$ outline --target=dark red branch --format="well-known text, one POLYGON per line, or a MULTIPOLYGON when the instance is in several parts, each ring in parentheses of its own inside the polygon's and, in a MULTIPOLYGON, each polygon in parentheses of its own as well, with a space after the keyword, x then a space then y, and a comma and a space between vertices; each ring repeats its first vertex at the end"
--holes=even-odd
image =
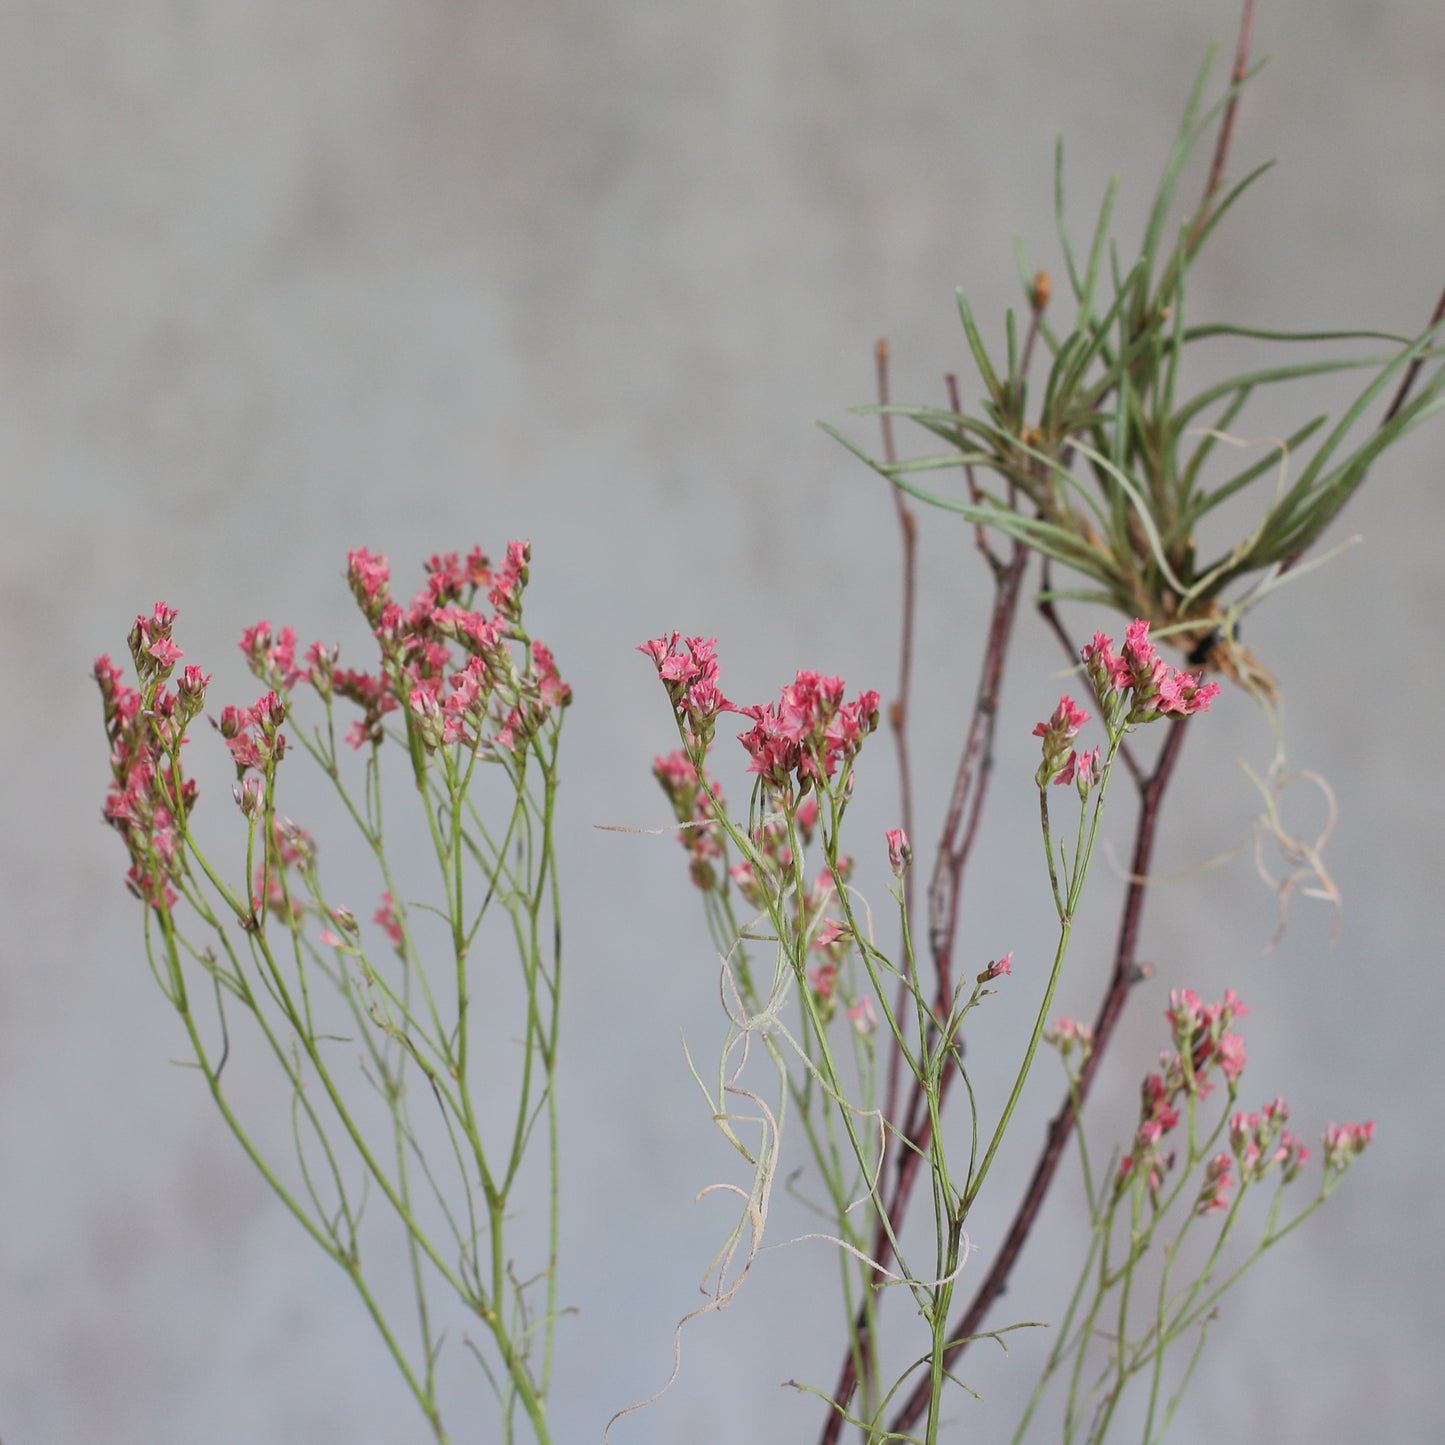
MULTIPOLYGON (((991 554, 980 532, 979 541, 995 572, 995 597, 973 710, 942 834, 929 895, 929 943, 935 970, 935 1014, 946 1018, 952 995, 952 953, 961 897, 961 878, 978 828, 992 766, 993 744, 1005 658, 1016 618, 1019 594, 1028 554, 1023 544, 1015 544, 1006 562, 991 554)), ((922 1160, 930 1145, 931 1125, 921 1082, 913 1079, 904 1116, 887 1115, 915 1147, 901 1149, 886 1212, 895 1230, 901 1225, 922 1160)), ((850 1401, 857 1384, 856 1357, 867 1357, 867 1312, 861 1305, 853 1323, 857 1347, 846 1354, 832 1397, 842 1407, 850 1401)), ((874 1234, 872 1259, 886 1268, 893 1254, 881 1221, 874 1234)), ((844 1422, 840 1409, 829 1413, 820 1437, 820 1445, 836 1445, 844 1422)), ((939 1104, 941 1108, 957 1067, 946 1061, 939 1080, 939 1104)))
MULTIPOLYGON (((1222 185, 1241 91, 1236 90, 1227 103, 1222 117, 1209 173, 1200 207, 1186 245, 1186 252, 1193 253, 1208 222, 1210 203, 1222 185)), ((1245 0, 1238 36, 1232 82, 1237 88, 1247 76, 1249 50, 1255 0, 1245 0)))

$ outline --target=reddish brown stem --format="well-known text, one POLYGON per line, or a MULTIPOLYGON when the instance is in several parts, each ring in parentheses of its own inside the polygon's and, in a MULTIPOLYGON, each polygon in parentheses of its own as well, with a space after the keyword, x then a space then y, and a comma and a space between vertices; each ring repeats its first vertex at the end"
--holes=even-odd
MULTIPOLYGON (((1227 103, 1222 117, 1209 173, 1200 207, 1186 245, 1186 252, 1193 253, 1208 222, 1210 203, 1222 184, 1241 92, 1236 90, 1227 103)), ((1244 0, 1232 78, 1233 85, 1239 86, 1247 76, 1249 50, 1255 0, 1244 0)))
MULTIPOLYGON (((1044 1146, 1009 1231, 987 1274, 966 1310, 948 1332, 955 1343, 945 1354, 945 1368, 950 1367, 978 1330, 986 1314, 1003 1289, 1040 1210, 1075 1123, 1077 1110, 1085 1102, 1108 1041, 1121 1015, 1130 985, 1138 979, 1135 956, 1162 799, 1172 774, 1188 723, 1184 720, 1167 724, 1168 732, 1152 773, 1140 781, 1140 802, 1129 883, 1124 900, 1112 974, 1094 1024, 1094 1048, 1077 1081, 1076 1091, 1067 1096, 1049 1126, 1044 1146)), ((891 1424, 893 1432, 907 1432, 928 1408, 929 1386, 925 1379, 915 1388, 891 1424)))
MULTIPOLYGON (((1424 361, 1424 356, 1420 355, 1411 362, 1404 375, 1397 391, 1380 423, 1382 427, 1392 421, 1402 408, 1412 391, 1424 361)), ((1442 291, 1427 328, 1437 326, 1445 317, 1445 291, 1442 291)))
MULTIPOLYGON (((996 589, 989 631, 972 714, 939 847, 929 895, 929 942, 935 969, 935 1014, 946 1017, 952 993, 952 951, 961 897, 961 879, 978 827, 992 767, 993 743, 1005 659, 1017 612, 1018 597, 1027 560, 1027 549, 1016 543, 1006 562, 990 552, 980 532, 979 541, 995 573, 996 589)), ((906 1211, 922 1159, 930 1144, 931 1126, 921 1082, 914 1079, 904 1116, 888 1115, 915 1147, 901 1149, 886 1213, 896 1230, 906 1211)), ((832 1398, 845 1408, 857 1385, 856 1361, 867 1354, 867 1311, 861 1305, 854 1321, 854 1347, 846 1354, 832 1398)), ((820 1436, 820 1445, 837 1445, 844 1421, 841 1408, 829 1413, 820 1436)), ((874 1237, 872 1258, 885 1268, 892 1257, 888 1236, 880 1221, 874 1237)), ((940 1108, 957 1068, 945 1062, 939 1081, 940 1108)))

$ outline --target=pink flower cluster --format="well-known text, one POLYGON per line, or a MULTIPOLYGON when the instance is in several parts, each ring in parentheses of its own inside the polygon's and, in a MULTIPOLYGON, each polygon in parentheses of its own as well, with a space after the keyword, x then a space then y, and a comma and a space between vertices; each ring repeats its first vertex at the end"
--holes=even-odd
MULTIPOLYGON (((384 715, 407 707, 428 748, 454 743, 516 750, 554 710, 567 706, 571 695, 548 648, 521 632, 521 596, 528 577, 528 544, 511 542, 503 565, 494 570, 478 548, 462 559, 454 552, 429 559, 425 587, 406 610, 392 601, 386 559, 361 549, 348 555, 348 580, 381 645, 382 665, 376 674, 338 669, 337 650, 314 642, 298 666, 294 631, 262 621, 244 632, 240 645, 252 670, 270 689, 249 708, 226 706, 215 723, 238 769, 235 799, 248 819, 259 817, 264 794, 260 778, 285 754, 286 740, 280 730, 294 685, 305 680, 328 701, 335 694, 359 703, 365 714, 347 736, 354 747, 381 742, 384 715), (469 610, 472 597, 483 586, 495 614, 488 618, 469 610), (528 646, 525 670, 512 659, 514 641, 528 646), (452 645, 468 655, 460 670, 453 670, 452 645)), ((159 601, 150 615, 138 615, 128 639, 139 688, 126 687, 120 670, 104 655, 93 666, 103 702, 113 775, 103 815, 122 835, 132 858, 128 886, 152 906, 173 906, 180 872, 179 831, 196 797, 195 784, 180 775, 179 754, 188 725, 202 711, 210 675, 188 664, 173 688, 167 684, 183 653, 173 640, 176 610, 159 601)))
POLYGON ((551 651, 540 642, 529 643, 530 666, 525 672, 516 665, 510 643, 527 641, 521 629, 521 596, 529 575, 530 548, 525 542, 512 541, 502 565, 495 570, 477 547, 463 559, 456 552, 432 556, 426 564, 426 583, 406 608, 391 599, 388 559, 361 548, 348 554, 347 580, 381 647, 381 668, 375 673, 337 667, 338 650, 315 642, 307 652, 304 667, 297 667, 295 634, 287 627, 274 634, 266 620, 245 631, 240 645, 256 675, 283 694, 305 679, 324 697, 341 696, 363 708, 363 718, 351 726, 346 739, 355 748, 380 745, 385 715, 404 708, 427 750, 456 745, 474 749, 493 746, 513 751, 539 728, 551 712, 570 703, 570 688, 560 679, 551 651), (489 617, 471 609, 472 598, 484 586, 493 612, 489 617), (454 645, 466 656, 459 668, 452 652, 454 645))
MULTIPOLYGON (((1181 1120, 1181 1105, 1187 1098, 1204 1099, 1215 1087, 1208 1074, 1217 1069, 1232 1091, 1247 1059, 1242 1038, 1228 1032, 1229 1024, 1249 1011, 1230 989, 1221 1003, 1205 1006, 1192 990, 1172 990, 1165 1016, 1170 1024, 1174 1050, 1162 1052, 1160 1072, 1147 1075, 1141 1087, 1140 1119, 1130 1153, 1121 1161, 1117 1183, 1121 1190, 1132 1177, 1144 1178, 1152 1200, 1157 1204, 1163 1179, 1174 1163, 1174 1152, 1165 1146, 1165 1138, 1181 1120)), ((1216 1194, 1224 1186, 1216 1182, 1216 1194)))
POLYGON ((1206 1166, 1204 1181, 1194 1206, 1194 1213, 1202 1217, 1227 1210, 1230 1203, 1229 1190, 1235 1185, 1231 1171, 1234 1161, 1230 1154, 1221 1152, 1213 1157, 1206 1166))
POLYGON ((715 653, 716 639, 687 638, 679 648, 680 633, 674 632, 639 645, 637 650, 651 657, 664 684, 678 720, 685 733, 705 750, 711 742, 719 713, 738 711, 725 697, 717 684, 719 668, 715 653))
POLYGON ((839 768, 851 762, 879 721, 879 694, 875 691, 861 692, 853 702, 844 703, 842 679, 801 670, 793 683, 783 688, 779 703, 736 709, 754 720, 755 726, 739 738, 752 759, 748 770, 759 774, 776 794, 789 795, 795 778, 799 795, 833 778, 839 768))
POLYGON ((286 716, 287 708, 274 690, 266 694, 249 708, 238 708, 232 705, 223 707, 220 719, 213 722, 227 746, 237 767, 238 779, 249 769, 263 774, 273 762, 279 762, 285 753, 286 741, 279 729, 286 716))
POLYGON ((718 877, 714 862, 724 857, 724 848, 716 835, 714 799, 721 801, 720 785, 709 779, 707 787, 686 753, 680 749, 654 759, 653 774, 669 800, 680 827, 679 840, 690 857, 690 874, 693 884, 702 891, 711 891, 718 885, 718 877))
POLYGON ((125 686, 120 669, 105 655, 97 659, 92 672, 101 692, 112 776, 103 808, 104 819, 119 832, 131 857, 126 886, 151 907, 170 909, 178 899, 174 885, 181 877, 180 832, 197 796, 196 784, 182 775, 179 757, 187 724, 201 711, 210 676, 188 664, 174 689, 166 684, 182 655, 171 636, 177 612, 159 601, 150 617, 138 616, 128 641, 141 689, 125 686))
POLYGON ((1372 1120, 1361 1123, 1349 1123, 1338 1126, 1330 1124, 1323 1135, 1324 1167, 1327 1175, 1341 1173, 1360 1155, 1373 1139, 1376 1127, 1372 1120))
POLYGON ((752 759, 748 770, 759 774, 778 796, 802 795, 830 779, 856 756, 864 738, 878 727, 879 695, 872 691, 863 692, 852 702, 844 703, 842 679, 799 670, 793 683, 783 688, 779 703, 741 707, 729 701, 718 687, 719 667, 715 653, 716 639, 686 638, 675 632, 642 643, 637 650, 653 658, 689 747, 707 749, 720 713, 733 712, 752 719, 755 726, 739 738, 752 759))
POLYGON ((1057 1049, 1066 1064, 1077 1049, 1080 1056, 1079 1069, 1083 1068, 1092 1054, 1094 1043, 1094 1032, 1091 1026, 1066 1017, 1060 1017, 1044 1034, 1044 1041, 1057 1049))
POLYGON ((395 949, 399 951, 403 950, 405 938, 400 911, 389 891, 382 894, 380 905, 373 915, 373 921, 383 929, 395 949))
POLYGON ((1281 1098, 1277 1098, 1256 1113, 1238 1112, 1229 1119, 1229 1135, 1232 1152, 1240 1167, 1241 1178, 1247 1182, 1262 1179, 1275 1164, 1281 1166, 1283 1183, 1292 1180, 1311 1154, 1297 1134, 1283 1127, 1289 1116, 1287 1103, 1281 1098))
POLYGON ((1096 698, 1116 726, 1150 722, 1162 716, 1182 717, 1208 710, 1211 701, 1221 690, 1217 683, 1202 683, 1191 674, 1180 672, 1163 662, 1148 637, 1149 622, 1141 618, 1128 624, 1121 654, 1114 654, 1112 640, 1102 632, 1096 632, 1091 643, 1082 648, 1082 661, 1096 698))
POLYGON ((1082 798, 1097 781, 1099 772, 1099 751, 1097 747, 1080 754, 1074 749, 1073 744, 1089 715, 1076 705, 1070 696, 1063 694, 1054 712, 1047 721, 1036 724, 1032 734, 1042 739, 1042 761, 1036 773, 1036 783, 1042 789, 1052 780, 1056 786, 1076 782, 1082 798))
MULTIPOLYGON (((1170 1024, 1175 1051, 1173 1061, 1185 1077, 1183 1086, 1203 1100, 1214 1088, 1207 1076, 1209 1068, 1217 1066, 1230 1086, 1236 1082, 1246 1063, 1246 1053, 1242 1037, 1227 1031, 1234 1019, 1247 1015, 1249 1011, 1233 990, 1226 990, 1222 1003, 1206 1006, 1192 989, 1177 989, 1170 992, 1170 1006, 1164 1014, 1170 1024)), ((1168 1070, 1170 1056, 1161 1054, 1161 1062, 1168 1070)))
MULTIPOLYGON (((1125 728, 1167 716, 1182 717, 1207 710, 1220 689, 1217 683, 1205 683, 1164 663, 1148 638, 1149 622, 1138 618, 1127 626, 1122 653, 1115 655, 1111 638, 1099 631, 1081 653, 1085 672, 1114 741, 1125 728)), ((1043 758, 1035 777, 1039 787, 1074 783, 1083 799, 1099 780, 1100 749, 1077 752, 1073 745, 1089 715, 1065 694, 1049 719, 1036 725, 1032 734, 1042 739, 1043 758)))

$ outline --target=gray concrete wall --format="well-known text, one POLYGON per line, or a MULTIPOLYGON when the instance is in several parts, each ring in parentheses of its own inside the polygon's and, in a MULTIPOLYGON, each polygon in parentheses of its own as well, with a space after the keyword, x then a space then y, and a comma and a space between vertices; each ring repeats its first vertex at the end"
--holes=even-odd
MULTIPOLYGON (((1062 128, 1081 225, 1111 170, 1121 172, 1120 232, 1134 234, 1191 77, 1209 40, 1232 41, 1233 5, 954 3, 574 3, 5 0, 0 7, 0 498, 9 704, 2 710, 4 963, 0 971, 0 1435, 7 1445, 390 1445, 425 1435, 346 1286, 255 1182, 192 1075, 167 1065, 184 1041, 147 975, 119 845, 97 822, 107 772, 89 667, 157 597, 180 607, 186 652, 216 673, 215 699, 252 697, 233 642, 260 615, 361 647, 339 575, 348 547, 384 549, 408 582, 432 550, 533 539, 532 621, 576 687, 562 832, 569 899, 566 1232, 557 1439, 597 1440, 605 1417, 666 1378, 673 1320, 693 1306, 720 1215, 690 1200, 728 1161, 687 1078, 677 1032, 702 1049, 718 1036, 713 961, 673 843, 593 830, 664 821, 647 768, 669 739, 665 706, 635 643, 668 627, 718 636, 732 695, 762 699, 804 665, 888 690, 897 596, 890 503, 880 485, 812 425, 870 397, 873 340, 892 337, 898 396, 936 399, 940 372, 965 365, 951 291, 963 283, 992 332, 1014 299, 1013 236, 1052 267, 1050 157, 1062 128)), ((1145 940, 1158 977, 1136 1001, 1106 1093, 1122 1111, 1156 1048, 1167 987, 1236 988, 1251 1004, 1252 1096, 1289 1095, 1299 1125, 1376 1116, 1380 1141, 1331 1206, 1231 1297, 1172 1439, 1264 1445, 1426 1437, 1437 1411, 1444 1176, 1434 1128, 1439 1017, 1440 436, 1438 427, 1395 451, 1334 535, 1364 541, 1261 612, 1249 636, 1283 678, 1290 759, 1330 779, 1342 817, 1329 857, 1346 902, 1333 947, 1329 910, 1298 904, 1285 942, 1266 957, 1274 906, 1245 857, 1163 891, 1145 940)), ((1281 161, 1198 272, 1197 311, 1278 326, 1419 327, 1441 287, 1445 34, 1435 0, 1280 0, 1260 7, 1256 50, 1272 59, 1243 106, 1235 162, 1281 161)), ((674 1392, 617 1431, 629 1443, 811 1439, 818 1411, 777 1382, 832 1380, 834 1262, 816 1242, 765 1256, 737 1307, 691 1332, 674 1392)), ((1022 1019, 1047 963, 1026 734, 1059 692, 1056 651, 1031 619, 1012 674, 994 846, 976 881, 965 933, 981 961, 1016 947, 1014 1018, 1022 1019)), ((925 658, 918 750, 942 769, 972 679, 985 579, 958 526, 926 516, 925 658)), ((1269 730, 1236 694, 1193 740, 1168 865, 1187 870, 1245 834, 1256 802, 1236 760, 1268 764, 1269 730)), ((1002 1439, 1044 1344, 1018 1335, 1009 1360, 978 1352, 950 1439, 1002 1439)), ((995 1321, 1055 1315, 1077 1228, 1061 1205, 995 1321)), ((863 885, 882 898, 881 831, 896 820, 885 745, 856 812, 863 885)), ((1082 1009, 1105 962, 1115 879, 1105 865, 1062 1003, 1082 1009)), ((454 1440, 495 1440, 481 1386, 467 1379, 454 1440)), ((1254 435, 1278 434, 1318 402, 1255 420, 1254 435)), ((1020 1163, 1055 1092, 1049 1080, 1021 1134, 1020 1163)))

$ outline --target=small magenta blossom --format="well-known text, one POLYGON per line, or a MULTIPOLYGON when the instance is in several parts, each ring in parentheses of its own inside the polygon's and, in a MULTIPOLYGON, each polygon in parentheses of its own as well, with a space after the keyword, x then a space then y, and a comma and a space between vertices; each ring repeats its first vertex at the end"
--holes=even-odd
POLYGON ((1234 1183, 1231 1171, 1234 1160, 1229 1153, 1219 1153, 1212 1158, 1206 1167, 1204 1181, 1194 1207, 1194 1214, 1202 1216, 1224 1211, 1229 1207, 1229 1190, 1234 1183))
POLYGON ((900 828, 887 830, 886 837, 891 868, 895 876, 901 878, 912 862, 912 850, 904 830, 900 828))
POLYGON ((138 615, 128 637, 128 646, 142 692, 168 680, 175 665, 184 655, 173 639, 172 632, 177 615, 177 610, 158 600, 150 616, 138 615))
POLYGON ((982 984, 1003 976, 1008 976, 1012 974, 1012 968, 1011 963, 1013 955, 1012 950, 996 961, 991 961, 986 968, 977 977, 977 983, 982 984))
POLYGON ((404 934, 400 913, 389 891, 381 896, 380 904, 373 915, 373 921, 381 927, 395 948, 399 951, 404 947, 404 934))
POLYGON ((219 720, 212 719, 212 724, 222 736, 237 768, 238 780, 248 769, 265 772, 269 764, 280 761, 286 751, 286 738, 278 730, 286 715, 286 707, 273 690, 264 695, 249 708, 240 708, 230 705, 224 706, 219 720))
POLYGON ((696 738, 704 749, 710 744, 719 714, 738 710, 722 693, 718 686, 719 666, 716 656, 716 639, 687 638, 681 650, 678 646, 680 635, 675 632, 639 645, 637 650, 651 657, 665 686, 676 713, 689 735, 696 738))
POLYGON ((1326 1175, 1343 1173, 1373 1140, 1375 1129, 1373 1120, 1362 1123, 1349 1123, 1337 1126, 1331 1123, 1323 1134, 1324 1166, 1326 1175))
POLYGON ((1069 695, 1063 695, 1048 721, 1037 723, 1032 734, 1041 738, 1043 759, 1036 774, 1036 782, 1041 789, 1051 781, 1056 785, 1063 785, 1074 780, 1078 757, 1072 745, 1082 727, 1089 719, 1089 714, 1075 704, 1069 695))
POLYGON ((1277 1098, 1256 1113, 1239 1112, 1230 1117, 1229 1134, 1231 1149, 1239 1164, 1242 1180, 1261 1180, 1276 1165, 1280 1166, 1284 1182, 1292 1180, 1311 1153, 1298 1136, 1284 1127, 1289 1115, 1288 1106, 1282 1098, 1277 1098))
MULTIPOLYGON (((714 831, 715 801, 722 802, 720 785, 700 773, 686 753, 680 749, 654 759, 653 773, 669 800, 680 825, 679 841, 690 857, 690 875, 695 886, 705 892, 717 887, 718 877, 714 862, 725 855, 714 831)), ((741 864, 731 870, 745 897, 760 907, 761 891, 754 897, 751 865, 741 864)))
POLYGON ((179 899, 175 885, 182 879, 181 828, 198 795, 195 781, 184 776, 179 761, 187 724, 200 711, 209 677, 189 665, 175 689, 166 685, 176 660, 183 655, 170 636, 178 613, 159 601, 150 617, 138 616, 128 641, 140 688, 127 687, 120 668, 104 655, 96 660, 92 673, 101 691, 112 776, 102 812, 106 822, 120 833, 132 861, 125 880, 130 891, 157 910, 169 910, 179 899))
POLYGON ((387 558, 384 554, 372 555, 367 549, 363 548, 348 553, 347 581, 358 603, 368 618, 375 624, 390 598, 390 576, 387 558))
POLYGON ((733 709, 753 719, 756 726, 739 739, 752 758, 748 771, 758 773, 776 794, 792 794, 795 780, 799 796, 824 785, 855 758, 865 738, 876 729, 879 719, 879 694, 875 691, 863 691, 850 704, 843 701, 844 684, 840 678, 800 670, 793 683, 783 688, 779 703, 733 709))
MULTIPOLYGON (((288 627, 282 628, 273 636, 270 622, 263 620, 244 631, 239 645, 254 673, 278 692, 290 691, 302 678, 308 676, 308 669, 296 666, 296 638, 293 630, 288 627)), ((312 646, 319 651, 321 645, 317 643, 312 646)))
POLYGON ((1207 1076, 1211 1068, 1217 1065, 1231 1087, 1244 1069, 1247 1058, 1243 1038, 1229 1032, 1229 1025, 1250 1012, 1233 990, 1226 990, 1222 1002, 1206 1006, 1192 989, 1177 989, 1170 992, 1170 1007, 1165 1011, 1176 1052, 1175 1067, 1179 1070, 1182 1087, 1205 1099, 1214 1086, 1207 1076))

